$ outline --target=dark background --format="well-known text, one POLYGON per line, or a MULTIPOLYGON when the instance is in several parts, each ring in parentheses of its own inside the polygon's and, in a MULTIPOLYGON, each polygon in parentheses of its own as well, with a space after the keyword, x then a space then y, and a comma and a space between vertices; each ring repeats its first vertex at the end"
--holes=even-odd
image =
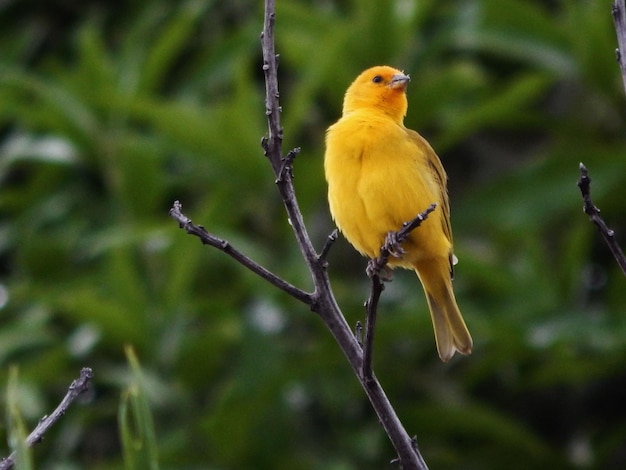
MULTIPOLYGON (((85 404, 74 406, 33 452, 37 469, 118 469, 123 461, 117 410, 133 379, 123 349, 132 345, 142 365, 162 469, 390 469, 393 451, 347 363, 323 325, 308 309, 250 274, 227 257, 184 234, 166 214, 174 199, 180 199, 188 216, 299 287, 312 288, 259 144, 266 131, 259 37, 263 22, 261 1, 3 1, 0 6, 0 384, 7 384, 11 365, 19 369, 19 407, 29 429, 56 404, 84 364, 95 369, 93 392, 85 404)), ((626 280, 585 214, 576 184, 581 160, 590 168, 594 201, 624 247, 626 243, 626 112, 609 1, 543 0, 383 1, 277 0, 277 32, 285 148, 303 147, 295 165, 297 195, 313 240, 320 249, 333 227, 328 214, 322 168, 324 131, 340 114, 343 93, 356 74, 369 66, 386 63, 411 73, 407 126, 420 131, 435 147, 448 171, 457 266, 454 290, 475 341, 474 355, 442 364, 438 359, 422 289, 412 273, 401 271, 383 293, 374 368, 403 422, 432 469, 626 468, 626 280)), ((369 284, 364 274, 365 263, 343 239, 330 251, 330 272, 336 297, 351 325, 361 318, 369 284)))

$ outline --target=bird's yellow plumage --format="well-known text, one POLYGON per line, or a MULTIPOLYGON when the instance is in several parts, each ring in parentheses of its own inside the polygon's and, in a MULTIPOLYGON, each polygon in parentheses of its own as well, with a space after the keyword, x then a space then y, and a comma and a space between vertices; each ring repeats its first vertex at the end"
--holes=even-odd
POLYGON ((452 288, 452 272, 453 258, 446 174, 437 155, 427 141, 416 132, 405 127, 403 122, 407 109, 406 87, 410 78, 399 70, 386 66, 376 66, 365 71, 355 79, 345 94, 342 117, 328 129, 326 137, 325 172, 328 185, 328 198, 332 216, 338 227, 351 244, 361 253, 370 258, 378 257, 388 231, 396 231, 434 202, 438 207, 411 235, 403 245, 404 253, 400 258, 391 258, 388 264, 392 266, 415 270, 424 288, 433 323, 439 356, 446 362, 458 351, 468 355, 472 349, 472 340, 457 305, 452 288))

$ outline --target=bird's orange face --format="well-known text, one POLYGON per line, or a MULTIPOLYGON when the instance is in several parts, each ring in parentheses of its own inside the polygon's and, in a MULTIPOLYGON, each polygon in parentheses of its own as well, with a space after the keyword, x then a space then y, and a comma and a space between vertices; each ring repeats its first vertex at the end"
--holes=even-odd
POLYGON ((381 111, 394 118, 397 122, 402 122, 407 110, 406 87, 411 78, 400 70, 387 66, 378 66, 368 69, 359 75, 347 90, 344 100, 344 114, 359 109, 373 109, 381 111))

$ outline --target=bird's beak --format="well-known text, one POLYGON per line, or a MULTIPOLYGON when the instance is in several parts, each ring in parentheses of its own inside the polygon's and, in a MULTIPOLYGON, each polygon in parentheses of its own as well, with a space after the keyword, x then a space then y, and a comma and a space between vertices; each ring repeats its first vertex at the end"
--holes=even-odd
POLYGON ((409 76, 404 74, 405 73, 400 73, 392 76, 392 78, 389 84, 390 89, 391 88, 405 88, 409 81, 410 81, 410 77, 409 76))

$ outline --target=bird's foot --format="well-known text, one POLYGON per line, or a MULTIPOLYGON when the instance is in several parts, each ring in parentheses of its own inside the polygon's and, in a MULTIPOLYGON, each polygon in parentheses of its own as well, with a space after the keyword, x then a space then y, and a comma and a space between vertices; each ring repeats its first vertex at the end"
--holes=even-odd
POLYGON ((391 231, 387 233, 384 246, 388 251, 390 255, 396 258, 401 258, 405 251, 398 240, 398 232, 391 231))
POLYGON ((393 280, 393 272, 391 268, 385 264, 381 266, 380 263, 380 259, 372 259, 368 261, 366 269, 366 274, 371 278, 376 275, 384 282, 389 282, 393 280))

